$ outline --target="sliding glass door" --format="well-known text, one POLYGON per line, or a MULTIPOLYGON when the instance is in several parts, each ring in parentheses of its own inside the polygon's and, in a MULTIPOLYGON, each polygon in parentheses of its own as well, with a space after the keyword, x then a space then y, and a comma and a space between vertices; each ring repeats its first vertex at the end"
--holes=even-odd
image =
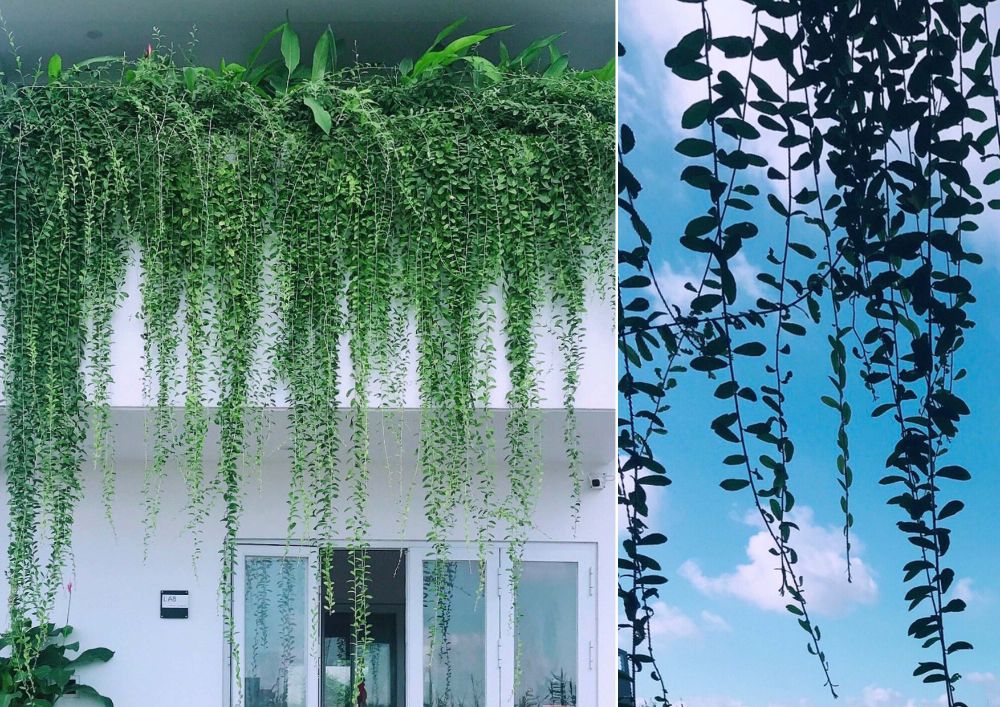
MULTIPOLYGON (((484 558, 456 547, 446 561, 437 561, 426 544, 370 550, 372 644, 367 651, 361 693, 367 707, 596 707, 594 562, 596 549, 591 544, 541 543, 527 546, 517 588, 510 588, 506 545, 496 544, 484 558)), ((234 657, 232 705, 242 707, 352 707, 355 669, 348 552, 334 552, 332 576, 320 577, 316 548, 255 545, 241 546, 234 596, 235 622, 239 645, 234 657), (334 605, 322 607, 321 597, 330 593, 334 605)))

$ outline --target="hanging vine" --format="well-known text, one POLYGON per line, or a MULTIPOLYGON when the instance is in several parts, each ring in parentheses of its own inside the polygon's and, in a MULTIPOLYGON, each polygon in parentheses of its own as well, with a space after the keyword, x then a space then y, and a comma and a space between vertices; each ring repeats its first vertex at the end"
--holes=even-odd
MULTIPOLYGON (((537 328, 547 307, 557 312, 568 411, 567 456, 575 482, 580 475, 572 411, 582 352, 578 342, 587 286, 610 276, 613 104, 612 70, 574 72, 549 38, 495 64, 473 53, 476 46, 503 27, 450 40, 457 24, 442 32, 425 55, 389 71, 374 67, 337 68, 333 33, 324 33, 304 66, 296 32, 285 24, 265 39, 280 38, 281 60, 258 65, 259 49, 245 66, 225 63, 217 70, 183 65, 157 49, 135 62, 96 60, 65 69, 54 55, 45 76, 24 77, 0 98, 0 289, 6 333, 3 354, 9 421, 5 470, 11 505, 9 554, 13 627, 44 621, 70 549, 70 527, 80 490, 88 407, 94 406, 93 427, 108 507, 114 490, 109 409, 111 321, 133 253, 139 260, 151 456, 144 485, 147 535, 154 534, 161 480, 176 457, 188 491, 191 528, 196 531, 220 507, 224 525, 222 603, 230 607, 235 553, 248 467, 247 439, 257 433, 277 375, 287 388, 291 435, 288 533, 316 540, 327 577, 335 541, 349 539, 358 680, 371 638, 368 620, 369 409, 404 403, 408 330, 413 326, 422 416, 417 454, 430 532, 439 559, 446 557, 449 532, 461 521, 470 522, 481 549, 503 529, 516 568, 539 485, 537 328), (490 402, 498 353, 491 342, 499 303, 511 378, 504 450, 514 484, 507 500, 496 501, 490 402), (212 421, 220 431, 220 460, 211 474, 203 465, 205 439, 212 421)), ((26 660, 33 647, 14 638, 14 654, 26 660)))
POLYGON ((962 600, 948 595, 956 573, 944 563, 952 538, 944 521, 964 508, 948 483, 971 478, 965 467, 941 460, 968 409, 954 388, 966 373, 954 360, 971 326, 966 307, 975 301, 962 265, 983 262, 962 243, 984 211, 982 187, 996 181, 999 170, 979 181, 969 173, 971 160, 995 161, 998 121, 987 7, 978 2, 832 2, 747 0, 753 12, 744 36, 716 36, 709 2, 699 2, 700 22, 665 55, 665 66, 676 78, 704 86, 703 98, 686 107, 680 127, 697 133, 680 141, 675 150, 693 163, 684 166, 680 180, 704 194, 709 209, 688 223, 678 245, 706 260, 701 280, 690 283, 691 305, 665 298, 651 262, 653 234, 638 210, 641 185, 625 162, 637 141, 629 125, 621 126, 619 204, 639 244, 622 252, 620 348, 624 365, 620 388, 627 410, 620 427, 619 501, 628 520, 619 584, 625 623, 633 638, 623 676, 635 691, 638 674, 651 667, 658 701, 669 705, 667 682, 656 664, 649 626, 655 618, 650 602, 666 579, 644 547, 667 542, 650 524, 646 493, 670 482, 656 454, 657 436, 665 434, 669 392, 689 369, 722 380, 714 395, 730 407, 711 423, 714 434, 737 449, 723 461, 743 473, 720 483, 724 490, 749 493, 770 535, 782 594, 791 597, 787 608, 808 635, 807 650, 817 657, 829 692, 837 694, 819 630, 808 614, 808 591, 797 574, 791 486, 794 448, 785 402, 791 385, 790 344, 828 315, 832 392, 821 400, 838 414, 835 470, 839 487, 848 582, 851 578, 852 489, 854 482, 848 436, 851 363, 864 394, 875 396, 874 418, 891 413, 899 430, 880 483, 900 488, 887 502, 904 512, 897 525, 916 550, 903 567, 907 606, 918 614, 907 630, 933 655, 917 665, 913 675, 944 688, 945 705, 958 706, 955 654, 973 646, 945 636, 947 617, 966 608, 962 600), (768 262, 754 274, 769 293, 749 306, 737 300, 738 288, 730 265, 745 245, 776 222, 782 225, 753 250, 768 262), (780 162, 758 154, 765 141, 783 155, 780 162), (744 379, 767 381, 746 387, 744 379))

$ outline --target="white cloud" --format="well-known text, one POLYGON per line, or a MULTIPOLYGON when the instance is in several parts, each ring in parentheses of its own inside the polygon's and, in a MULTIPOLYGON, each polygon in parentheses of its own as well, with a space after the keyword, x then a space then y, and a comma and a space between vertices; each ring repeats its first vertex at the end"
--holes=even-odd
POLYGON ((749 298, 752 303, 764 295, 761 283, 756 276, 760 270, 749 261, 744 253, 740 252, 729 261, 730 269, 736 282, 738 295, 749 298))
POLYGON ((846 697, 844 703, 846 707, 939 707, 948 705, 946 696, 942 692, 937 698, 918 698, 908 697, 901 692, 892 688, 870 685, 863 688, 860 694, 856 694, 846 697))
POLYGON ((992 603, 994 595, 991 591, 974 586, 974 580, 967 577, 957 580, 954 584, 951 591, 951 595, 962 600, 971 607, 992 603))
MULTIPOLYGON (((860 556, 864 549, 857 537, 852 540, 852 583, 847 583, 843 536, 839 527, 816 525, 812 510, 801 506, 789 518, 799 526, 799 531, 793 531, 791 543, 798 553, 797 573, 803 577, 803 587, 809 610, 818 615, 832 616, 846 614, 857 605, 874 603, 878 596, 878 587, 870 569, 860 556)), ((746 550, 748 561, 729 572, 714 576, 707 575, 696 561, 689 560, 682 564, 678 573, 704 594, 714 596, 733 596, 767 611, 784 612, 791 598, 779 596, 780 576, 775 557, 769 553, 773 543, 766 530, 760 530, 749 539, 746 550)), ((744 520, 751 525, 759 526, 760 520, 749 514, 744 520)))
MULTIPOLYGON (((697 696, 683 698, 679 697, 674 700, 674 704, 680 707, 748 707, 748 704, 742 700, 728 696, 720 695, 699 695, 697 696)), ((794 704, 797 707, 809 707, 812 703, 806 699, 800 699, 792 703, 780 702, 782 703, 770 702, 766 703, 766 707, 790 707, 794 704)))
POLYGON ((986 696, 991 700, 991 704, 996 704, 996 700, 1000 700, 1000 679, 994 672, 971 672, 963 676, 970 682, 979 686, 986 696))
POLYGON ((748 707, 747 703, 741 700, 725 696, 698 696, 677 700, 676 704, 686 707, 748 707))
POLYGON ((963 578, 955 582, 952 592, 955 598, 960 599, 967 604, 972 604, 975 599, 979 595, 972 588, 972 579, 968 578, 963 578))
POLYGON ((668 305, 676 305, 686 314, 690 307, 690 303, 696 294, 685 287, 688 283, 696 287, 700 279, 700 273, 696 273, 692 268, 685 266, 676 268, 669 260, 663 260, 655 270, 655 278, 659 291, 652 284, 649 288, 649 294, 653 297, 654 309, 662 307, 659 298, 661 292, 668 305))
POLYGON ((902 694, 895 690, 887 688, 874 686, 867 686, 862 691, 860 700, 853 700, 852 703, 858 707, 916 707, 916 703, 911 699, 906 699, 902 694))
POLYGON ((916 699, 907 697, 895 689, 872 685, 864 687, 859 696, 849 697, 846 701, 847 707, 933 707, 939 705, 947 705, 947 697, 942 693, 937 699, 916 699))
POLYGON ((997 676, 991 672, 970 672, 963 677, 973 683, 990 685, 998 682, 997 676))
MULTIPOLYGON (((661 292, 668 304, 679 306, 683 313, 687 314, 690 308, 690 304, 696 293, 685 287, 688 283, 696 288, 704 272, 703 264, 697 271, 688 266, 675 267, 670 260, 664 259, 655 270, 656 283, 659 287, 659 293, 652 284, 648 289, 654 303, 654 308, 662 306, 659 296, 661 292)), ((737 284, 737 307, 752 307, 756 300, 764 294, 761 283, 756 277, 758 270, 741 251, 730 260, 730 269, 737 284)))
POLYGON ((669 605, 662 601, 656 601, 650 604, 655 614, 650 623, 654 645, 659 641, 695 638, 701 634, 701 630, 694 620, 677 607, 669 605))
MULTIPOLYGON (((699 640, 703 639, 706 633, 717 633, 728 632, 732 630, 728 622, 722 617, 712 612, 704 610, 694 617, 678 607, 657 599, 649 603, 654 613, 649 624, 654 645, 669 642, 699 640)), ((631 641, 628 629, 621 629, 621 641, 625 644, 631 641)))
POLYGON ((730 632, 732 629, 728 622, 721 616, 703 609, 700 613, 702 621, 706 627, 712 630, 722 632, 730 632))

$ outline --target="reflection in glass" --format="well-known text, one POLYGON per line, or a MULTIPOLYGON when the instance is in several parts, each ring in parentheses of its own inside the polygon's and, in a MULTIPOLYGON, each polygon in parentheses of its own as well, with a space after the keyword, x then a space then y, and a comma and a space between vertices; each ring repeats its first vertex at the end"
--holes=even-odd
POLYGON ((306 664, 307 646, 307 613, 305 604, 307 573, 307 557, 247 556, 246 563, 245 596, 244 687, 246 707, 305 707, 308 675, 306 664))
POLYGON ((576 702, 578 639, 577 586, 577 564, 562 562, 525 562, 517 596, 518 615, 515 635, 520 647, 520 678, 515 705, 522 707, 575 706, 576 702))
POLYGON ((423 568, 424 604, 423 622, 425 666, 424 677, 424 707, 483 707, 485 700, 485 598, 480 595, 480 566, 479 562, 426 561, 423 568))
MULTIPOLYGON (((372 613, 369 618, 372 641, 366 652, 364 686, 366 701, 365 707, 395 707, 400 704, 397 700, 397 648, 401 645, 402 626, 395 613, 372 613)), ((353 631, 351 611, 347 609, 328 613, 324 620, 324 707, 355 707, 351 698, 351 687, 354 678, 353 655, 353 631)))

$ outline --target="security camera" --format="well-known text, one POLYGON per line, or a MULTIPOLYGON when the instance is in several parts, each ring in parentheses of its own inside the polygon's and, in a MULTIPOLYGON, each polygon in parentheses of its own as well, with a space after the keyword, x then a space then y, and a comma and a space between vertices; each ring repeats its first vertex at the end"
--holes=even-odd
POLYGON ((590 473, 588 477, 589 487, 594 490, 600 490, 606 487, 607 481, 606 475, 602 472, 595 472, 590 473))

